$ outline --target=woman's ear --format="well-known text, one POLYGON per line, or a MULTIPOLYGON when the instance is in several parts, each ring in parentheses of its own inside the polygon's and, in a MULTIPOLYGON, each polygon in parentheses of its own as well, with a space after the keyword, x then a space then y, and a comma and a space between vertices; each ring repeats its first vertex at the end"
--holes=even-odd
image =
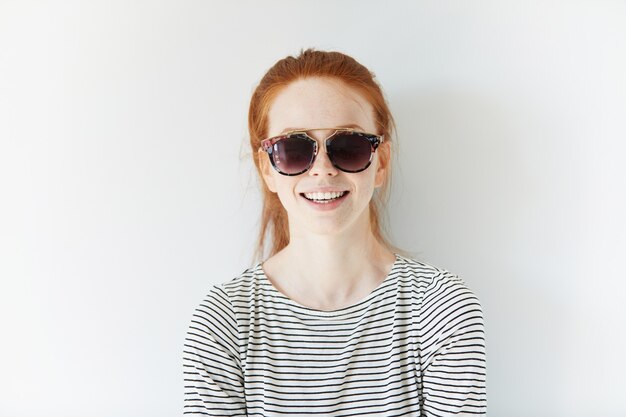
POLYGON ((383 185, 385 181, 386 177, 388 173, 388 169, 391 156, 391 151, 390 146, 392 145, 388 142, 384 142, 379 145, 376 151, 377 153, 377 167, 375 179, 375 187, 379 187, 383 185))
POLYGON ((258 156, 259 164, 262 176, 264 181, 266 185, 270 191, 275 193, 276 191, 275 181, 271 171, 273 169, 269 160, 269 156, 266 152, 259 148, 258 152, 258 156))

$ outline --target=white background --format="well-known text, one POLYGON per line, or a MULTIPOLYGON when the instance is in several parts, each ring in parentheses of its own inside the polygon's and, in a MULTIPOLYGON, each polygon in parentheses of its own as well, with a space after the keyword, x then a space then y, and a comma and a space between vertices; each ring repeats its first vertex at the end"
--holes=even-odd
POLYGON ((417 258, 458 273, 479 296, 486 314, 489 416, 626 416, 626 310, 623 260, 626 249, 626 3, 622 1, 142 1, 0 1, 0 416, 169 416, 182 414, 182 346, 188 319, 211 285, 233 278, 250 265, 261 205, 246 143, 247 104, 254 86, 273 62, 304 47, 339 50, 352 55, 374 71, 383 86, 398 124, 399 151, 389 212, 393 240, 417 258))

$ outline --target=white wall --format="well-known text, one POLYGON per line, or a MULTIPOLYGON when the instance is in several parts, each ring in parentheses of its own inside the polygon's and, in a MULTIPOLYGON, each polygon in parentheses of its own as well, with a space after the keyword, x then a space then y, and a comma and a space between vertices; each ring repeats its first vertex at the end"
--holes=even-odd
POLYGON ((489 414, 493 416, 626 416, 626 367, 624 363, 626 314, 623 256, 626 251, 626 170, 624 166, 626 130, 626 4, 622 1, 322 1, 169 1, 0 1, 0 416, 170 416, 182 413, 181 351, 185 329, 192 311, 212 284, 229 280, 250 265, 260 203, 245 146, 247 104, 253 87, 273 61, 309 45, 348 52, 377 73, 397 119, 400 147, 390 211, 391 225, 396 242, 422 259, 460 274, 482 299, 487 331, 489 414))

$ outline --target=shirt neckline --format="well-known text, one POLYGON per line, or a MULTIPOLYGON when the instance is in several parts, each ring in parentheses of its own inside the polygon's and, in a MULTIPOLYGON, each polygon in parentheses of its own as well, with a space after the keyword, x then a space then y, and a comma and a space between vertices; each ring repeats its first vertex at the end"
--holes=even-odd
POLYGON ((267 276, 262 266, 263 262, 259 262, 253 271, 258 277, 262 283, 266 285, 274 296, 278 298, 284 303, 310 314, 322 317, 334 317, 348 313, 368 303, 380 293, 383 288, 389 283, 400 265, 403 259, 401 255, 394 253, 395 259, 390 270, 384 279, 366 296, 360 300, 348 306, 333 310, 321 310, 305 306, 292 299, 277 289, 267 276))

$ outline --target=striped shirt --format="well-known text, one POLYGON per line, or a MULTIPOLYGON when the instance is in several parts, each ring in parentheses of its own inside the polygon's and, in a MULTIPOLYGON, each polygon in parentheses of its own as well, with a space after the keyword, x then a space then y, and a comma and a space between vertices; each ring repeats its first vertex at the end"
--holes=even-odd
POLYGON ((357 304, 334 311, 321 311, 305 307, 288 298, 272 286, 259 263, 227 283, 214 286, 193 315, 184 345, 184 414, 211 416, 415 416, 486 415, 486 367, 483 316, 479 300, 458 276, 427 264, 397 255, 389 275, 371 294, 357 304))

